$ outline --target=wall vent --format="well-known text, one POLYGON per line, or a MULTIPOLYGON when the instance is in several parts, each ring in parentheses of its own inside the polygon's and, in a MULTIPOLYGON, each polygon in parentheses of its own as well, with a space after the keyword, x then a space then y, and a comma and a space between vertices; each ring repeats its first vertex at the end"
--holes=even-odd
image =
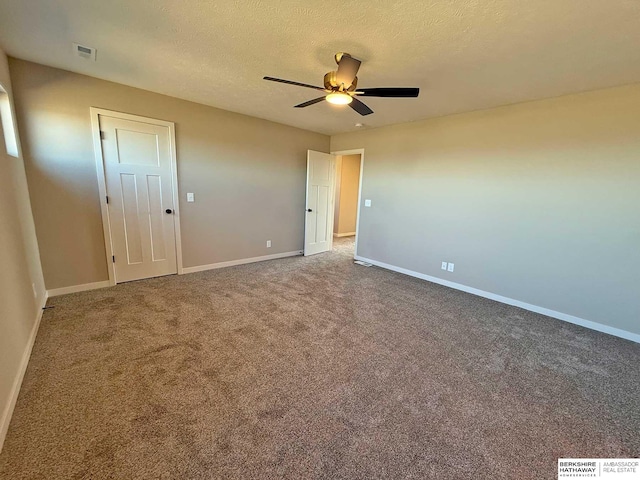
POLYGON ((95 61, 96 59, 96 49, 88 46, 82 45, 75 43, 73 43, 73 50, 74 54, 82 58, 95 61))

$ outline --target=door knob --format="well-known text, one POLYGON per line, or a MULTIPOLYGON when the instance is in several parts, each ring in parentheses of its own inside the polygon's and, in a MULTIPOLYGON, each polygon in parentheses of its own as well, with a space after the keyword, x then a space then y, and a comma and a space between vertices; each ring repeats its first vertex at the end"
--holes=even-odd
POLYGON ((173 213, 172 209, 167 209, 166 208, 165 213, 170 214, 171 214, 173 213))
POLYGON ((310 209, 307 209, 307 212, 312 212, 312 209, 308 208, 310 209))

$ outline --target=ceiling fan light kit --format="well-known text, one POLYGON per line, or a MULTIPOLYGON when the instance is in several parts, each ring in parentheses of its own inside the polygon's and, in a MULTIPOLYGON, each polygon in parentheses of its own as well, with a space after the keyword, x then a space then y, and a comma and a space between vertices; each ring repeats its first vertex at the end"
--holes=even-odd
POLYGON ((325 100, 333 105, 348 105, 360 115, 368 115, 374 113, 371 109, 355 97, 360 96, 394 98, 416 98, 419 94, 419 88, 387 87, 356 90, 358 81, 357 73, 362 62, 347 53, 340 52, 335 55, 335 60, 339 68, 324 75, 324 88, 298 82, 291 81, 278 78, 265 76, 265 80, 305 87, 325 92, 325 96, 304 102, 294 108, 304 108, 325 100))
POLYGON ((325 97, 326 101, 332 104, 337 105, 344 105, 349 104, 354 100, 349 94, 341 92, 335 92, 329 94, 325 97))

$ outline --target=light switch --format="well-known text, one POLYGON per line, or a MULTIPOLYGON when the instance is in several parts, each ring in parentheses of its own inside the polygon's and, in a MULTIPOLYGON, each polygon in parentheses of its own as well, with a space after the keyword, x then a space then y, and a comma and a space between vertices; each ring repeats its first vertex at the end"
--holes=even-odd
POLYGON ((371 205, 372 203, 370 199, 365 199, 364 204, 365 207, 371 207, 371 205))
POLYGON ((187 193, 187 202, 193 202, 195 201, 194 197, 194 193, 187 193))

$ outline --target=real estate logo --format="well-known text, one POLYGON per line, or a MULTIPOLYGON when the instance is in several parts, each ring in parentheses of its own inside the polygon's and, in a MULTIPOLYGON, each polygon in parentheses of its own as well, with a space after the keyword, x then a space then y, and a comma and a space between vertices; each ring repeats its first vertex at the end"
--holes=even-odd
POLYGON ((625 480, 640 480, 640 459, 558 459, 558 479, 569 479, 573 480, 580 479, 625 480))

